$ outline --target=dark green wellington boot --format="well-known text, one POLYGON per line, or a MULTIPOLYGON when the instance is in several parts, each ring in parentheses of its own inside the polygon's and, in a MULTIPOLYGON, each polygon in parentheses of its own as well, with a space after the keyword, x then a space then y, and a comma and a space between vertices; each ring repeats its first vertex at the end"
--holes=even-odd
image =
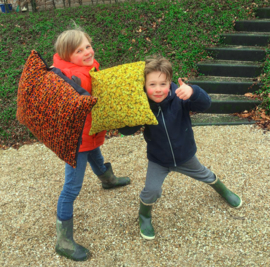
POLYGON ((148 240, 151 240, 155 238, 155 234, 154 229, 151 222, 152 217, 151 214, 152 209, 152 205, 150 206, 145 205, 140 201, 139 217, 140 233, 142 237, 148 240))
POLYGON ((102 181, 102 185, 103 189, 110 189, 115 187, 124 186, 130 184, 130 178, 128 177, 120 177, 118 178, 114 175, 111 164, 109 163, 105 163, 104 165, 106 166, 107 170, 103 175, 98 176, 98 178, 102 181))
POLYGON ((61 221, 57 218, 56 222, 57 240, 55 250, 58 254, 66 257, 75 261, 84 261, 88 259, 91 255, 89 250, 78 244, 74 241, 73 236, 73 217, 69 220, 65 221, 61 221))
POLYGON ((240 197, 231 191, 216 177, 216 180, 212 183, 209 184, 216 192, 220 194, 231 207, 236 208, 240 208, 242 204, 242 201, 240 197))

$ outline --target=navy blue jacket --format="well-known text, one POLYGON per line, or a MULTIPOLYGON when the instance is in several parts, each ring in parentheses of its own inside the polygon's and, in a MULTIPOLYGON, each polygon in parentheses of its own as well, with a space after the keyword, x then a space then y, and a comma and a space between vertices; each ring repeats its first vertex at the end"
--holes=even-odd
MULTIPOLYGON (((184 101, 178 98, 174 91, 179 87, 175 83, 171 83, 169 95, 160 103, 156 103, 149 99, 150 107, 158 121, 158 125, 145 125, 144 136, 145 140, 147 143, 147 159, 164 167, 178 166, 192 158, 195 154, 197 150, 191 123, 190 114, 189 116, 190 111, 197 112, 202 112, 209 108, 211 104, 211 100, 207 93, 197 85, 190 85, 193 89, 193 93, 190 99, 184 101)), ((126 135, 135 133, 142 126, 137 126, 135 127, 126 127, 119 129, 120 133, 126 135)))

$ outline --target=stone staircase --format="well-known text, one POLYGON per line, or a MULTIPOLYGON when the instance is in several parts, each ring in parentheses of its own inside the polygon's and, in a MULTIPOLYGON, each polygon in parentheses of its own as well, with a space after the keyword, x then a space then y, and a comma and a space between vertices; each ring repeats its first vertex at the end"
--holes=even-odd
POLYGON ((198 113, 191 116, 193 126, 206 125, 228 125, 251 124, 255 121, 244 120, 236 116, 232 116, 233 113, 238 113, 255 108, 261 101, 248 98, 244 94, 250 92, 254 92, 260 88, 262 84, 257 79, 261 73, 263 68, 263 63, 266 56, 266 49, 270 41, 270 8, 258 8, 255 20, 246 20, 236 21, 234 28, 235 32, 227 34, 222 34, 220 38, 220 42, 219 46, 206 48, 208 53, 213 59, 200 62, 197 64, 199 76, 187 82, 199 85, 211 96, 212 104, 210 108, 204 113, 198 113))

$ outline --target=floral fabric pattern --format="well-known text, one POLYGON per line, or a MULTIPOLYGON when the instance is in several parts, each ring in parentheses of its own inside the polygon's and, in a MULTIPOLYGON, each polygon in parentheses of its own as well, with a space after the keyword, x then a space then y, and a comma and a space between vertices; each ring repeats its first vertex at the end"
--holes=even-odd
POLYGON ((153 113, 150 108, 147 96, 144 90, 144 74, 145 62, 143 61, 133 63, 125 64, 99 71, 100 72, 89 71, 92 78, 92 92, 93 96, 98 98, 98 102, 92 110, 92 126, 89 134, 91 135, 102 131, 121 128, 127 126, 135 126, 149 124, 157 125, 158 123, 153 113))

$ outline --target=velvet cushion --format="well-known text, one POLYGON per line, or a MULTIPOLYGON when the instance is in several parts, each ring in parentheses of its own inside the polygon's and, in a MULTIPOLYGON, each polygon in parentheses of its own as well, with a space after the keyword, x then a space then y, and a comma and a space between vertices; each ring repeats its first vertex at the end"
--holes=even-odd
POLYGON ((84 124, 87 114, 91 111, 97 100, 95 97, 91 96, 88 92, 71 80, 62 74, 60 70, 56 68, 48 68, 47 64, 37 52, 33 50, 27 60, 24 67, 19 83, 17 98, 17 117, 18 121, 26 126, 38 140, 42 142, 49 148, 61 159, 73 167, 76 167, 76 160, 84 124))
POLYGON ((92 78, 92 92, 93 96, 97 97, 98 101, 92 111, 92 126, 90 131, 90 135, 106 130, 116 129, 128 126, 135 126, 149 124, 157 125, 158 123, 153 113, 150 108, 147 96, 144 90, 144 72, 145 62, 141 61, 139 62, 125 64, 99 71, 100 72, 89 71, 92 78))

